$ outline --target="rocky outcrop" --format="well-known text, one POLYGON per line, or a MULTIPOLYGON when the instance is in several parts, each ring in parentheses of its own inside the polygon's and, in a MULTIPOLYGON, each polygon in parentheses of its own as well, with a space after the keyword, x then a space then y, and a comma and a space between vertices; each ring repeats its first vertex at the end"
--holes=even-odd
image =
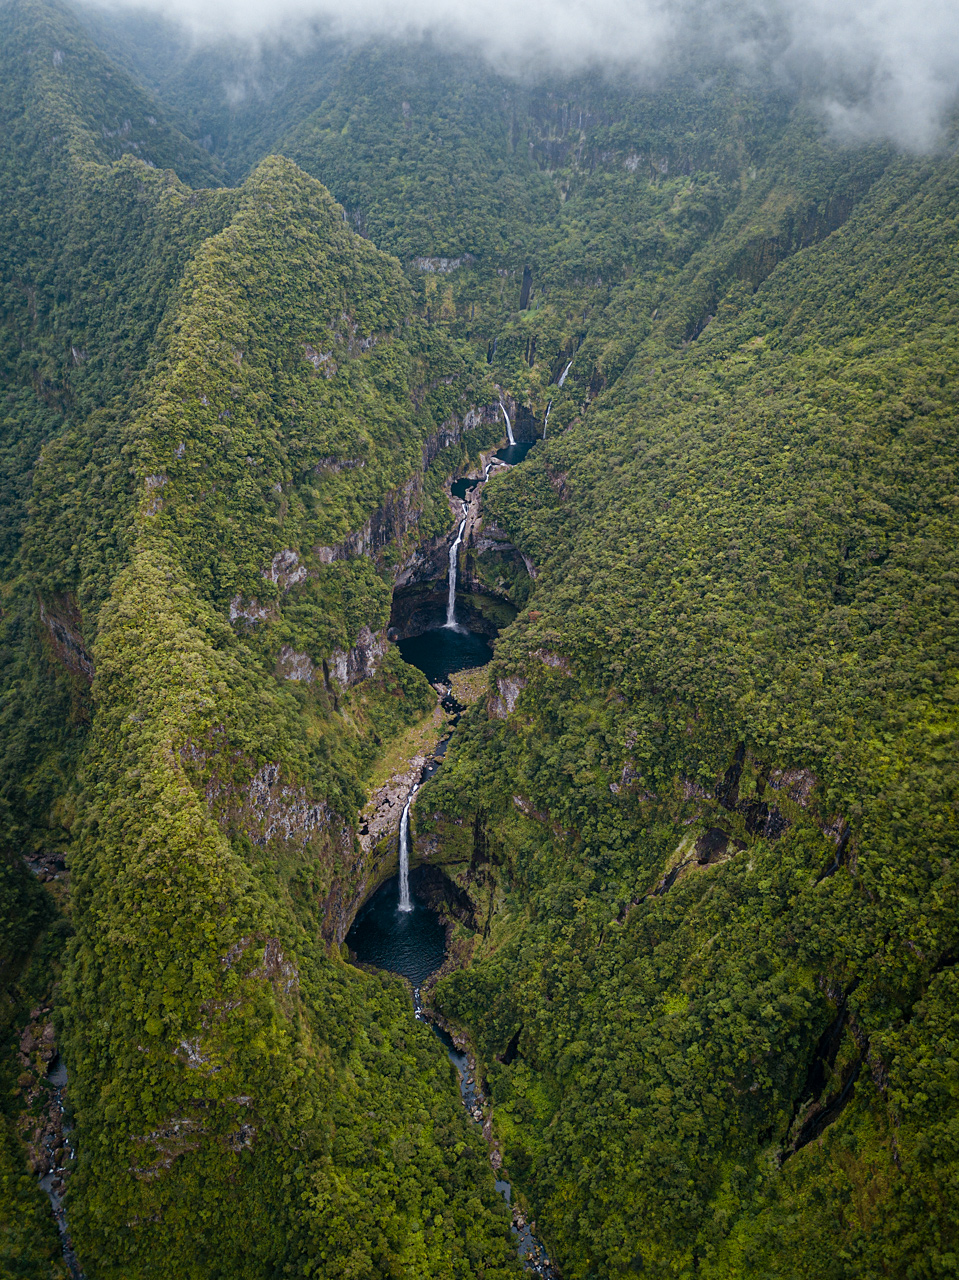
POLYGON ((277 675, 284 679, 298 681, 309 682, 314 678, 315 666, 307 653, 294 651, 291 645, 283 645, 280 651, 277 662, 277 675))
POLYGON ((87 650, 82 633, 82 619, 79 607, 71 595, 63 595, 48 602, 41 600, 39 605, 41 622, 48 632, 54 653, 58 661, 70 672, 92 683, 95 672, 94 663, 87 650))
POLYGON ((561 672, 566 675, 571 675, 571 667, 568 659, 563 655, 549 650, 539 649, 534 652, 533 656, 538 659, 546 665, 561 672))
POLYGON ((427 756, 418 754, 412 757, 381 786, 374 792, 362 814, 359 838, 361 847, 367 851, 375 849, 383 840, 392 837, 394 842, 398 836, 401 815, 410 791, 420 778, 427 763, 427 756))
POLYGON ((284 593, 305 579, 307 575, 306 567, 300 563, 298 553, 292 549, 285 549, 278 552, 274 556, 268 569, 263 570, 263 577, 278 585, 284 593))
POLYGON ((362 626, 355 645, 347 651, 334 650, 325 666, 329 679, 336 680, 341 687, 351 687, 363 679, 372 677, 376 672, 379 662, 387 651, 388 643, 385 632, 372 632, 369 627, 362 626))
POLYGON ((467 253, 459 257, 454 258, 436 257, 418 257, 413 259, 413 268, 426 273, 441 274, 448 274, 465 265, 472 265, 475 260, 472 254, 467 253))
POLYGON ((241 619, 246 623, 255 624, 275 616, 275 611, 267 606, 260 605, 256 599, 245 600, 238 595, 231 600, 229 608, 229 622, 234 623, 241 619))
POLYGON ((506 719, 514 710, 520 695, 526 684, 526 680, 522 676, 515 675, 501 677, 496 680, 496 687, 499 692, 488 700, 488 712, 491 718, 500 719, 506 719))
MULTIPOLYGON (((338 828, 344 836, 348 830, 324 801, 312 799, 305 788, 283 779, 279 764, 268 763, 260 768, 243 788, 233 794, 240 805, 236 814, 253 843, 262 846, 277 838, 303 847, 314 834, 338 828)), ((213 800, 213 783, 207 789, 208 800, 213 800)))
MULTIPOLYGON (((317 563, 328 564, 362 555, 381 560, 381 554, 387 547, 402 544, 416 527, 420 515, 424 472, 444 450, 458 443, 467 432, 482 424, 496 423, 501 408, 496 404, 471 408, 460 418, 450 418, 422 444, 421 468, 399 487, 387 493, 380 504, 359 529, 352 532, 339 542, 331 545, 317 545, 312 549, 317 563)), ((413 549, 393 571, 395 580, 401 584, 411 580, 408 564, 409 559, 424 556, 431 569, 436 567, 436 555, 446 543, 445 536, 430 543, 425 550, 413 549)))
POLYGON ((347 874, 339 875, 322 907, 332 939, 342 944, 361 905, 389 875, 395 873, 398 863, 398 833, 403 809, 411 790, 436 763, 429 751, 448 730, 447 712, 439 701, 431 717, 418 732, 416 750, 401 762, 388 779, 374 790, 361 814, 357 851, 347 866, 347 874))
POLYGON ((365 895, 370 873, 367 851, 355 837, 352 826, 323 800, 313 797, 305 787, 285 777, 278 763, 266 763, 243 783, 233 782, 233 768, 225 768, 226 780, 215 769, 217 750, 189 743, 180 751, 184 763, 208 774, 212 762, 215 771, 200 786, 212 815, 229 837, 241 831, 259 848, 277 841, 306 858, 318 883, 319 894, 325 896, 319 904, 324 939, 339 946, 345 937, 356 910, 365 895))
POLYGON ((388 545, 401 542, 419 518, 419 499, 422 489, 422 476, 417 472, 397 489, 388 493, 381 504, 371 515, 361 528, 349 534, 338 543, 331 546, 314 546, 313 555, 320 565, 364 555, 375 559, 388 545))

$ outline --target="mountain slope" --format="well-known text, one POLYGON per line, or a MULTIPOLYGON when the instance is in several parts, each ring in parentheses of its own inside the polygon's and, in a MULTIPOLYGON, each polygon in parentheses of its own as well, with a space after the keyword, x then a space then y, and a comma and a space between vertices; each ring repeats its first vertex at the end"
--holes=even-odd
MULTIPOLYGON (((3 990, 0 1248, 32 1276, 61 1274, 51 1229, 22 1165, 24 1138, 36 1161, 49 1091, 36 1039, 51 1008, 78 1145, 67 1213, 80 1260, 92 1276, 504 1276, 518 1274, 506 1213, 439 1046, 412 1013, 403 983, 347 965, 340 948, 356 909, 391 866, 357 831, 368 782, 399 734, 434 706, 434 693, 385 641, 394 584, 446 556, 449 480, 500 439, 502 394, 526 437, 546 432, 525 463, 483 489, 484 515, 536 575, 505 584, 524 612, 499 638, 486 697, 470 711, 414 813, 418 853, 455 878, 484 928, 452 927, 457 963, 432 998, 476 1045, 506 1169, 567 1276, 950 1276, 956 1253, 955 846, 957 168, 954 158, 908 159, 881 147, 837 150, 799 105, 757 85, 692 75, 642 90, 596 78, 525 89, 427 46, 370 46, 309 76, 215 141, 236 171, 318 98, 324 99, 236 189, 61 6, 22 0, 4 6, 0 198, 4 468, 0 960, 3 990)), ((176 103, 208 111, 205 86, 176 84, 176 103)), ((482 583, 485 553, 474 543, 463 562, 482 583)))
MULTIPOLYGON (((70 1184, 69 1224, 79 1257, 99 1275, 265 1275, 282 1265, 359 1276, 406 1268, 422 1275, 514 1274, 506 1215, 487 1164, 474 1149, 441 1046, 408 1012, 403 987, 347 967, 337 944, 373 867, 356 840, 356 816, 376 747, 434 704, 432 691, 375 637, 389 615, 389 573, 418 528, 445 530, 450 512, 436 501, 443 479, 484 436, 462 420, 488 390, 466 351, 417 325, 396 263, 352 235, 326 191, 285 160, 265 162, 239 192, 199 192, 127 155, 111 163, 79 112, 52 101, 42 59, 5 103, 14 131, 49 140, 33 103, 58 111, 73 131, 65 156, 28 146, 11 154, 41 185, 34 239, 22 236, 8 282, 11 363, 24 392, 51 404, 21 542, 9 561, 5 707, 6 858, 25 845, 44 868, 68 851, 72 942, 67 956, 51 951, 37 980, 46 999, 62 969, 56 1012, 79 1156, 70 1184), (321 537, 338 543, 389 506, 397 489, 406 497, 377 547, 386 560, 322 555, 321 537), (340 645, 347 673, 359 643, 367 679, 357 691, 323 669, 340 645), (76 197, 67 217, 50 197, 54 181, 76 197), (25 284, 44 304, 17 310, 25 284), (65 331, 72 357, 57 356, 65 331)), ((37 1096, 32 1073, 4 1075, 4 1111, 22 1132, 37 1096)), ((72 101, 88 101, 114 74, 104 60, 77 76, 72 101)), ((61 39, 60 12, 35 6, 17 13, 61 39)), ((27 1016, 28 987, 6 1009, 12 1050, 27 1016)), ((36 939, 67 933, 38 916, 36 939)), ((79 56, 65 39, 63 66, 79 56)))
POLYGON ((654 1275, 949 1275, 957 1231, 953 963, 957 947, 955 775, 957 598, 955 592, 956 231, 957 167, 900 160, 837 232, 778 267, 756 291, 733 291, 695 342, 675 347, 669 305, 617 385, 517 472, 490 486, 489 510, 542 570, 529 608, 500 643, 492 693, 419 811, 456 815, 457 829, 437 828, 452 850, 478 821, 511 895, 511 909, 467 968, 440 985, 441 1007, 470 1024, 488 1065, 509 1167, 523 1183, 567 1275, 615 1274, 622 1266, 654 1275))

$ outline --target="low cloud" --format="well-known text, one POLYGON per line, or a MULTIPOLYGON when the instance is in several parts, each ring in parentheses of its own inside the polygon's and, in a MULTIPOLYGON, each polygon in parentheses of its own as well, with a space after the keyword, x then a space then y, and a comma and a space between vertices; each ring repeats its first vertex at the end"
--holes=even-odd
MULTIPOLYGON (((888 138, 912 150, 934 147, 959 94, 959 23, 954 0, 676 0, 487 0, 482 4, 453 0, 328 0, 147 0, 146 7, 188 26, 199 40, 228 36, 299 39, 309 24, 319 21, 334 34, 353 38, 430 36, 451 46, 480 53, 507 75, 532 67, 568 73, 595 66, 647 75, 666 70, 692 55, 785 80, 816 100, 838 134, 852 138, 888 138)), ((145 0, 129 0, 140 9, 145 0)))

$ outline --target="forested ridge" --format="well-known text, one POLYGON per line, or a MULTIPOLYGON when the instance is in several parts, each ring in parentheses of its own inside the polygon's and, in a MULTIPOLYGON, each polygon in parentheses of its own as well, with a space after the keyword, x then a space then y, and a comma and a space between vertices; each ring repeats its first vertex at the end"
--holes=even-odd
POLYGON ((447 486, 501 440, 503 401, 535 445, 526 462, 484 486, 483 515, 532 573, 498 579, 521 612, 497 640, 485 695, 466 713, 414 812, 415 858, 443 868, 472 906, 450 925, 455 960, 428 998, 475 1050, 505 1168, 564 1277, 943 1277, 956 1274, 959 1218, 956 837, 956 448, 959 173, 951 141, 927 158, 834 143, 806 104, 750 78, 690 64, 646 88, 596 75, 525 85, 429 43, 190 49, 148 16, 117 20, 43 0, 6 0, 0 12, 1 539, 0 1275, 67 1275, 54 1220, 37 1185, 52 1095, 44 1073, 55 1051, 69 1074, 66 1215, 85 1276, 504 1276, 521 1274, 485 1140, 460 1107, 452 1070, 399 980, 352 966, 342 944, 357 907, 389 870, 389 851, 359 839, 371 779, 401 734, 435 706, 429 683, 385 639, 395 581, 444 547, 454 518, 447 486))

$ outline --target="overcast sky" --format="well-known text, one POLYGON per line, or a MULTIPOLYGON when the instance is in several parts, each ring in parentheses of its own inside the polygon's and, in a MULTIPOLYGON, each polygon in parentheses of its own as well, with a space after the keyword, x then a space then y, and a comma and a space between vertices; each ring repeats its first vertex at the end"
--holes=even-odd
MULTIPOLYGON (((187 23, 202 39, 226 33, 254 36, 294 34, 304 18, 326 18, 338 32, 351 35, 430 33, 456 47, 472 47, 508 74, 534 62, 568 72, 596 63, 644 72, 667 68, 680 51, 705 40, 718 57, 732 64, 763 68, 815 89, 816 98, 838 133, 859 137, 888 137, 907 147, 921 149, 936 145, 945 115, 954 106, 959 85, 959 0, 475 0, 198 0, 145 0, 145 6, 187 23)), ((144 7, 144 0, 128 0, 138 8, 144 7)))

